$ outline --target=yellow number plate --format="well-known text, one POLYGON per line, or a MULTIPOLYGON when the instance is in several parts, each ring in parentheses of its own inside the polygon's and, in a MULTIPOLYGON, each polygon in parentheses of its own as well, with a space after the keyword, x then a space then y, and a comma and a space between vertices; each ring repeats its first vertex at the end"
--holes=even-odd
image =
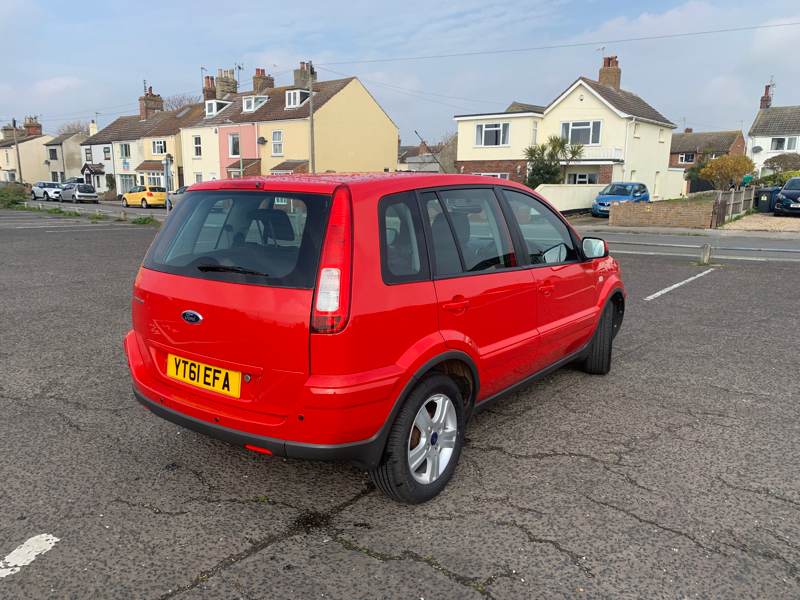
POLYGON ((194 386, 236 398, 240 398, 241 384, 241 373, 220 368, 186 359, 169 353, 167 359, 167 373, 169 377, 179 380, 194 386))

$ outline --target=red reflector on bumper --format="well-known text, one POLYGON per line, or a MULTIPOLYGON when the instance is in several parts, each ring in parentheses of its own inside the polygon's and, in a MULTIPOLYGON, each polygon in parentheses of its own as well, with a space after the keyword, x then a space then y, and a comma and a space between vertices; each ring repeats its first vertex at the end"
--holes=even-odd
POLYGON ((245 448, 249 450, 271 456, 273 453, 269 450, 264 448, 249 444, 245 444, 245 448))

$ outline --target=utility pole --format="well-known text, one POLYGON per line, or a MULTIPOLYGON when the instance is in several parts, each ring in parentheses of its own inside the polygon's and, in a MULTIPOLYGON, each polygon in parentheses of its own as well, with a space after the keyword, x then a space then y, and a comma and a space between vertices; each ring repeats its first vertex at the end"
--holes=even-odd
POLYGON ((19 145, 17 141, 17 126, 16 119, 12 117, 13 138, 15 149, 16 154, 17 170, 19 177, 19 182, 24 183, 21 160, 20 157, 19 145))
POLYGON ((415 135, 419 138, 420 142, 425 145, 425 146, 431 153, 431 155, 439 166, 442 173, 447 173, 447 171, 441 163, 436 155, 427 143, 418 132, 417 130, 414 130, 415 135))
POLYGON ((308 80, 309 102, 309 126, 310 132, 309 153, 310 157, 309 164, 309 171, 312 175, 316 173, 315 158, 315 146, 314 123, 314 98, 313 94, 314 70, 312 61, 308 61, 308 80))

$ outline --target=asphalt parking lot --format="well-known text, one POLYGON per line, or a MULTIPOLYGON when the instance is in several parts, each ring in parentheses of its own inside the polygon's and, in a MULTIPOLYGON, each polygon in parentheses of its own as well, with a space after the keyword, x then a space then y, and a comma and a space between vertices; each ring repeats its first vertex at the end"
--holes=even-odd
POLYGON ((269 458, 181 429, 150 414, 134 401, 121 344, 129 325, 130 284, 155 230, 123 224, 78 224, 27 213, 0 210, 0 598, 658 598, 797 598, 800 594, 800 425, 798 352, 800 270, 795 262, 720 261, 714 267, 698 267, 684 256, 619 255, 629 295, 624 327, 616 340, 612 374, 601 378, 564 368, 477 415, 467 431, 468 442, 454 480, 440 497, 419 507, 394 504, 372 488, 365 474, 349 466, 269 458), (42 533, 59 540, 16 573, 1 558, 42 533), (644 299, 710 268, 714 270, 650 300, 644 299))

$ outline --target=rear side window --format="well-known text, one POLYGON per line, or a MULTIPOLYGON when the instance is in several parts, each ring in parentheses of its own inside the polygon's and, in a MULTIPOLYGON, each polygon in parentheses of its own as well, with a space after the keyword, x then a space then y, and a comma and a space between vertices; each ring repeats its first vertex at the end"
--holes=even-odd
POLYGON ((156 187, 152 186, 148 188, 148 191, 155 192, 165 192, 166 190, 166 188, 162 187, 156 187))
MULTIPOLYGON (((460 267, 459 272, 471 273, 497 270, 517 266, 510 235, 505 223, 501 216, 493 190, 481 188, 482 189, 446 189, 436 192, 438 204, 430 200, 426 202, 437 265, 437 275, 452 275, 457 264, 453 255, 451 242, 454 238, 460 267), (446 223, 451 233, 449 240, 444 226, 446 223)), ((425 198, 431 198, 426 192, 425 198)))
POLYGON ((328 195, 240 191, 190 191, 191 201, 178 203, 145 258, 144 266, 154 270, 200 278, 270 286, 311 289, 314 285, 331 199, 328 195))
POLYGON ((578 254, 568 229, 560 219, 543 204, 536 199, 520 192, 504 189, 502 192, 510 215, 517 226, 526 246, 530 264, 556 264, 575 261, 579 259, 578 254))
POLYGON ((389 284, 421 281, 430 278, 423 230, 415 194, 410 191, 383 197, 379 204, 379 219, 382 275, 384 282, 389 284))

